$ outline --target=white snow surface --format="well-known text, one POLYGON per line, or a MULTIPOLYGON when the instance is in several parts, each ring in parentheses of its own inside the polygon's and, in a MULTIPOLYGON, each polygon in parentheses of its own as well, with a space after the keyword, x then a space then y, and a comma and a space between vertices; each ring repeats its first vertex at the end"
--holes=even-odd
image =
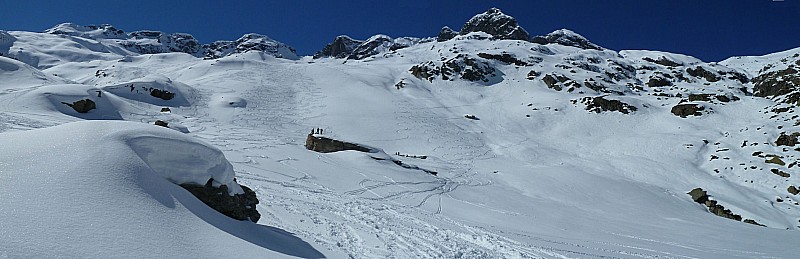
POLYGON ((81 121, 43 129, 0 134, 0 142, 4 148, 0 153, 0 207, 0 234, 3 245, 0 249, 0 255, 13 258, 54 257, 136 258, 147 257, 226 257, 232 254, 249 257, 284 257, 288 256, 315 257, 321 256, 315 249, 292 235, 281 230, 248 222, 231 220, 206 206, 187 191, 168 181, 203 183, 213 176, 216 184, 225 184, 240 191, 239 185, 233 181, 233 172, 230 164, 219 150, 192 137, 163 128, 136 122, 112 121, 81 121))
POLYGON ((748 96, 736 91, 753 85, 726 79, 710 83, 694 77, 660 89, 627 87, 642 84, 654 73, 669 74, 668 68, 643 61, 642 57, 665 58, 716 71, 742 71, 753 77, 761 67, 742 65, 783 59, 770 57, 743 57, 713 65, 685 55, 651 51, 586 50, 553 44, 545 46, 521 41, 465 38, 455 41, 422 43, 362 60, 312 59, 287 60, 251 51, 208 61, 181 53, 130 56, 123 51, 97 47, 88 39, 28 32, 8 32, 15 37, 9 50, 20 62, 0 56, 0 206, 0 257, 223 257, 440 258, 793 258, 800 253, 800 207, 785 188, 800 185, 796 171, 780 166, 792 176, 787 179, 768 172, 773 167, 751 153, 764 150, 795 160, 800 152, 772 144, 781 132, 798 128, 788 113, 775 118, 764 111, 781 105, 770 99, 748 96), (258 195, 262 217, 258 223, 236 221, 213 211, 175 183, 204 183, 213 176, 217 184, 250 186, 258 195), (464 54, 477 59, 476 53, 509 54, 531 65, 521 67, 495 60, 481 60, 497 69, 490 82, 415 78, 408 69, 429 60, 437 64, 464 54), (581 88, 573 92, 550 90, 541 79, 545 74, 560 73, 579 81, 603 78, 603 71, 624 71, 624 67, 636 67, 638 72, 607 86, 611 94, 581 88), (655 92, 667 94, 711 93, 740 96, 740 102, 702 104, 714 110, 699 117, 679 118, 669 112, 681 99, 656 96, 655 92), (376 148, 379 155, 354 151, 318 153, 304 149, 305 138, 312 128, 323 128, 325 136, 376 148), (685 194, 696 186, 707 190, 713 199, 743 217, 768 226, 762 227, 717 217, 685 194), (589 113, 577 99, 602 95, 637 106, 635 113, 589 113), (131 84, 175 91, 177 100, 162 100, 124 87, 131 84), (81 114, 60 103, 84 99, 96 101, 97 109, 81 114), (178 125, 185 133, 151 125, 156 119, 178 125), (541 73, 528 80, 531 69, 541 73), (475 115, 479 120, 465 119, 464 114, 475 115), (584 61, 586 69, 575 68, 584 61))

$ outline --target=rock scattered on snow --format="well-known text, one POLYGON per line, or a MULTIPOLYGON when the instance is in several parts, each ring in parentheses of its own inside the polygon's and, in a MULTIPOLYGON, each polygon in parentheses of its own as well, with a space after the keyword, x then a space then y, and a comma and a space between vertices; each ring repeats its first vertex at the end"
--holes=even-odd
POLYGON ((671 109, 671 112, 675 115, 680 117, 685 118, 688 116, 700 116, 702 115, 701 111, 705 110, 705 107, 699 104, 696 104, 687 103, 683 104, 679 104, 675 106, 671 109))

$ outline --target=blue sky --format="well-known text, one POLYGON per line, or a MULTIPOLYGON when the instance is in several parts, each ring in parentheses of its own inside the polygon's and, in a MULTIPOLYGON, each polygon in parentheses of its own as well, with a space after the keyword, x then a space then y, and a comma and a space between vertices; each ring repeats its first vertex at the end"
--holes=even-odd
POLYGON ((300 54, 313 54, 338 35, 345 34, 360 40, 379 33, 395 37, 404 36, 426 37, 435 35, 445 25, 457 30, 471 17, 493 6, 514 17, 533 35, 540 35, 562 28, 568 28, 607 48, 616 50, 627 49, 646 49, 666 51, 691 55, 707 61, 718 61, 733 55, 759 55, 800 47, 800 0, 666 0, 662 1, 640 0, 593 1, 559 0, 481 1, 477 0, 391 1, 306 1, 302 0, 224 1, 85 0, 81 1, 8 1, 0 9, 0 29, 11 30, 41 31, 61 22, 71 22, 85 25, 108 23, 127 32, 144 29, 190 33, 204 43, 222 39, 233 40, 246 33, 260 33, 295 47, 300 54))

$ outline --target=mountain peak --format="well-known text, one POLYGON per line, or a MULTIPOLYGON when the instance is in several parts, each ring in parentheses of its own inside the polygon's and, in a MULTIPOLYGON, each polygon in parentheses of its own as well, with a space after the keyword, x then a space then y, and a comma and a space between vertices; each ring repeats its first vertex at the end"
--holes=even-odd
POLYGON ((491 8, 483 13, 474 16, 466 23, 464 25, 460 31, 460 35, 465 35, 471 32, 485 32, 497 39, 507 39, 528 41, 531 37, 526 30, 520 26, 518 24, 516 19, 503 13, 499 8, 491 8))
POLYGON ((341 35, 336 37, 332 43, 328 44, 321 50, 314 54, 314 58, 330 57, 339 58, 345 58, 351 54, 355 49, 363 43, 363 41, 354 39, 346 35, 341 35))
POLYGON ((534 37, 531 41, 535 43, 542 44, 556 44, 576 47, 584 49, 589 49, 602 50, 605 49, 591 42, 583 36, 570 30, 566 29, 559 29, 548 34, 544 36, 538 36, 534 37))
POLYGON ((94 39, 123 39, 127 37, 124 31, 120 30, 109 24, 93 25, 84 26, 72 23, 62 23, 44 31, 46 33, 53 34, 66 35, 94 39))

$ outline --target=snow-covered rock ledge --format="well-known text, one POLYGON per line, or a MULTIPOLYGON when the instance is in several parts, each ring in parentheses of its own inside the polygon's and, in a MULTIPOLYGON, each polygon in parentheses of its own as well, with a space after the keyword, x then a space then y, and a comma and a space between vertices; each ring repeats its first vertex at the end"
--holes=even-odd
MULTIPOLYGON (((29 185, 33 182, 19 180, 28 177, 44 182, 29 189, 75 190, 64 194, 68 196, 77 193, 94 193, 103 199, 113 200, 120 194, 127 196, 130 189, 150 189, 154 186, 144 186, 145 182, 166 180, 188 190, 202 201, 216 210, 232 218, 257 222, 260 216, 254 207, 258 202, 253 191, 238 184, 232 166, 219 149, 185 134, 172 130, 143 123, 119 121, 81 121, 43 129, 0 134, 0 146, 4 147, 0 152, 0 176, 6 184, 13 183, 29 185), (63 179, 80 179, 80 184, 71 183, 63 179)), ((106 210, 99 204, 91 204, 93 199, 68 200, 73 203, 86 205, 94 210, 106 210)), ((14 195, 5 197, 36 197, 39 193, 28 195, 14 195)), ((4 188, 0 193, 13 192, 8 188, 4 188)), ((126 197, 117 201, 124 204, 126 197)), ((166 190, 151 190, 159 193, 166 190)))

